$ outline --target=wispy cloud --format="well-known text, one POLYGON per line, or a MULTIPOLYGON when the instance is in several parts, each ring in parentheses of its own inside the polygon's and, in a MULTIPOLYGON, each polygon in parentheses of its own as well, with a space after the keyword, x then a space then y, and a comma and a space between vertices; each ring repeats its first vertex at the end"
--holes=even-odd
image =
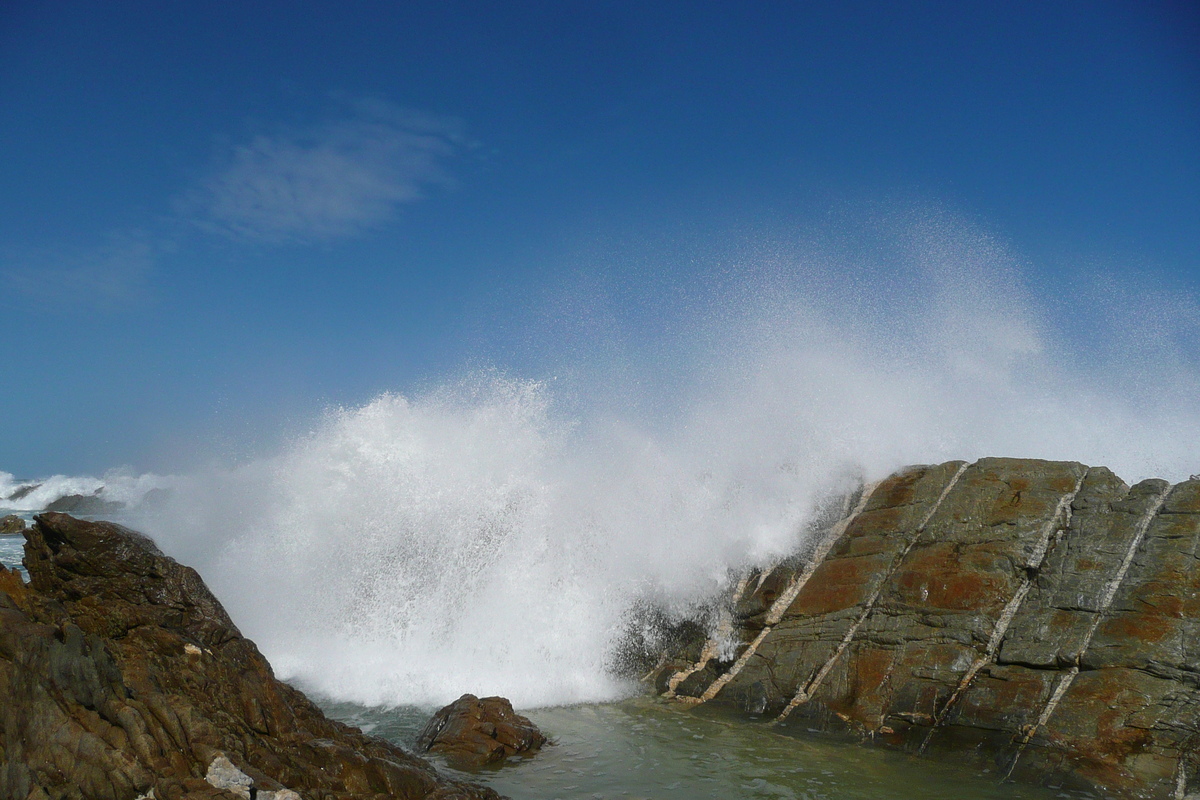
POLYGON ((241 238, 275 243, 320 241, 350 236, 381 225, 393 216, 398 206, 418 200, 431 186, 450 184, 445 162, 466 143, 456 120, 404 110, 382 100, 353 102, 348 116, 311 127, 258 136, 233 148, 220 159, 217 167, 184 201, 190 217, 201 226, 241 238))
POLYGON ((114 236, 108 243, 94 248, 59 248, 3 254, 0 258, 0 286, 33 302, 88 307, 106 310, 118 310, 142 304, 150 299, 151 293, 149 280, 161 248, 140 236, 114 236))
POLYGON ((175 214, 158 220, 150 229, 112 232, 104 242, 90 247, 51 246, 0 249, 0 297, 11 295, 32 303, 116 312, 140 306, 154 300, 154 278, 164 256, 188 246, 187 228, 194 225, 244 241, 275 243, 312 243, 352 236, 387 223, 402 205, 416 201, 433 188, 453 184, 448 169, 452 157, 473 145, 462 133, 458 120, 401 108, 383 100, 341 100, 341 115, 307 127, 282 129, 227 148, 205 177, 176 197, 175 214))

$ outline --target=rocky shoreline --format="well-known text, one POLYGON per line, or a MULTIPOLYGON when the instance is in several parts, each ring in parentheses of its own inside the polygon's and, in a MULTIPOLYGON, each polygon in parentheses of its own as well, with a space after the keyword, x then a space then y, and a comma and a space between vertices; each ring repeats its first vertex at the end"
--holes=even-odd
POLYGON ((424 761, 398 747, 327 718, 301 692, 277 680, 253 642, 243 637, 195 571, 164 555, 145 537, 114 524, 85 522, 60 513, 44 513, 25 531, 28 584, 16 572, 0 568, 0 708, 5 709, 0 751, 0 796, 33 800, 76 798, 100 800, 235 798, 342 800, 353 798, 426 798, 430 800, 500 800, 494 790, 446 778, 424 761))
POLYGON ((1173 799, 1200 797, 1200 479, 1176 484, 1150 479, 1130 488, 1109 470, 1068 462, 986 458, 973 464, 953 462, 904 470, 850 498, 847 515, 815 537, 813 553, 745 576, 731 597, 720 631, 673 651, 651 678, 663 696, 688 705, 710 703, 753 719, 802 730, 830 731, 929 756, 961 760, 1001 776, 1044 785, 1095 790, 1107 797, 1173 799))
MULTIPOLYGON (((1104 467, 1030 460, 986 459, 909 468, 856 492, 792 559, 742 575, 714 625, 680 624, 646 678, 666 700, 798 731, 816 730, 973 766, 1005 780, 1096 792, 1105 797, 1185 800, 1200 797, 1200 483, 1148 480, 1130 487, 1104 467)), ((498 799, 491 789, 446 778, 416 755, 328 718, 300 692, 274 678, 269 664, 236 627, 195 571, 163 555, 150 540, 118 525, 45 512, 25 531, 28 578, 0 567, 0 705, 5 711, 0 747, 0 797, 104 800, 260 797, 264 800, 340 800, 353 797, 498 799)), ((546 739, 502 699, 465 696, 432 719, 418 746, 478 766, 536 752, 546 739)))

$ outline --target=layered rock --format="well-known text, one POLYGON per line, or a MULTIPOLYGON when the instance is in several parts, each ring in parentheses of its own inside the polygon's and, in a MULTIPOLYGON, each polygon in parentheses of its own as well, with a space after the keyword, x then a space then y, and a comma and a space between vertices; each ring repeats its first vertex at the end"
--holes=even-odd
POLYGON ((814 557, 748 576, 731 600, 733 651, 724 662, 716 655, 731 648, 716 637, 670 664, 657 678, 660 691, 683 702, 721 704, 782 725, 850 733, 919 753, 953 753, 1001 776, 1098 790, 1111 797, 1182 798, 1200 786, 1200 480, 1173 486, 1155 479, 1130 487, 1106 469, 1073 463, 1002 459, 911 468, 866 489, 846 518, 817 536, 814 557))
POLYGON ((416 742, 417 749, 422 752, 436 752, 446 757, 450 764, 458 768, 472 769, 501 764, 513 756, 527 756, 535 754, 548 740, 528 718, 516 713, 506 698, 495 696, 481 699, 471 694, 465 694, 457 700, 436 712, 419 735, 416 742))
POLYGON ((243 637, 195 572, 163 555, 147 538, 113 524, 83 522, 63 514, 46 513, 26 533, 27 585, 16 572, 0 571, 0 708, 4 709, 0 747, 0 796, 15 798, 92 798, 106 800, 249 797, 252 784, 261 797, 291 798, 498 798, 492 790, 447 780, 425 762, 395 746, 328 719, 302 693, 277 680, 253 642, 243 637))

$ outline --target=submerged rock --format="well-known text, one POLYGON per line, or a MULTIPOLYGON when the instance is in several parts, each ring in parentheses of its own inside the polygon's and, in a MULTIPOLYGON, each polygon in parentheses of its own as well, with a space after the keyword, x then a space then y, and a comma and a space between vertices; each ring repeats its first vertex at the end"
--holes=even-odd
POLYGON ((1156 479, 1129 486, 1105 468, 1066 462, 988 459, 910 468, 867 488, 849 516, 818 535, 812 558, 749 574, 728 602, 732 617, 728 640, 708 642, 699 655, 667 653, 664 672, 653 677, 660 692, 687 704, 712 703, 786 726, 840 732, 926 755, 970 760, 995 774, 1053 786, 1087 788, 1108 797, 1177 798, 1200 790, 1200 480, 1171 485, 1156 479))
POLYGON ((516 713, 508 700, 502 697, 479 698, 470 694, 465 694, 457 700, 438 711, 429 721, 418 737, 416 744, 419 752, 440 752, 454 767, 471 769, 502 763, 511 756, 535 754, 548 740, 529 719, 516 713))
POLYGON ((25 521, 21 518, 15 515, 7 515, 0 518, 0 535, 13 535, 18 534, 24 531, 26 527, 25 521))
POLYGON ((106 501, 95 494, 91 495, 82 495, 74 494, 58 498, 47 505, 45 511, 87 516, 100 516, 115 513, 125 508, 125 504, 119 501, 106 501))
POLYGON ((42 483, 31 483, 19 487, 5 498, 4 499, 11 501, 20 500, 24 498, 41 487, 42 483))
POLYGON ((114 524, 84 522, 64 514, 45 513, 26 532, 27 585, 16 572, 0 569, 0 704, 5 718, 0 734, 0 798, 94 798, 106 800, 257 797, 281 800, 375 797, 496 800, 493 790, 447 779, 422 760, 393 745, 329 719, 299 691, 275 679, 270 666, 250 640, 244 638, 195 571, 163 555, 148 538, 114 524))

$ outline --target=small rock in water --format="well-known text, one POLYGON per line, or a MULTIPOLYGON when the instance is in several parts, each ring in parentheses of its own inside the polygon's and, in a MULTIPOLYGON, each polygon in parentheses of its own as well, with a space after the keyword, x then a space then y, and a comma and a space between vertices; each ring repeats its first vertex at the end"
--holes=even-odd
POLYGON ((443 754, 451 764, 457 768, 476 769, 486 765, 502 763, 512 755, 531 755, 537 752, 548 740, 528 718, 516 713, 508 700, 502 697, 489 697, 481 699, 471 694, 465 694, 457 700, 438 711, 429 721, 417 739, 416 745, 420 752, 434 751, 443 754))
POLYGON ((26 524, 24 520, 15 515, 6 515, 0 519, 0 535, 7 535, 18 534, 25 530, 26 524))

